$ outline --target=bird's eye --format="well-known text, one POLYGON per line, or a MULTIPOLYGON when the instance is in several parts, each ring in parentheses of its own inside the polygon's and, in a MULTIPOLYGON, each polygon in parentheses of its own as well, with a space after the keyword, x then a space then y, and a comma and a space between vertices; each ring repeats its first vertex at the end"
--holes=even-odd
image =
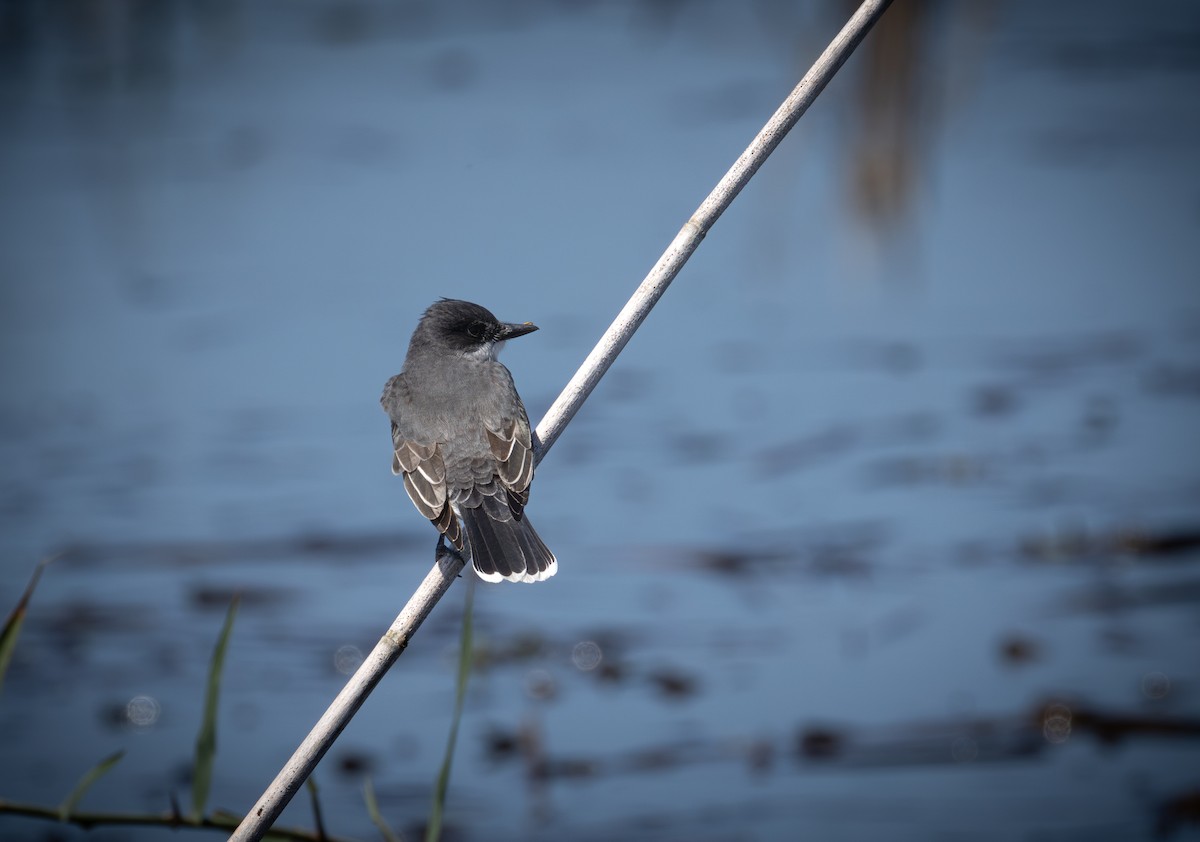
POLYGON ((467 329, 468 334, 472 337, 478 339, 483 337, 485 332, 485 326, 482 322, 476 321, 471 323, 467 329))

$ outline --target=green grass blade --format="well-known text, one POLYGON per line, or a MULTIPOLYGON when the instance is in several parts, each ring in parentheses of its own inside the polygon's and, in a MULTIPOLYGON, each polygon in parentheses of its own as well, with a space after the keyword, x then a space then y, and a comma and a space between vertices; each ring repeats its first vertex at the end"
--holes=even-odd
POLYGON ((102 760, 84 775, 58 807, 58 816, 61 821, 67 821, 71 813, 79 801, 89 788, 115 766, 124 756, 124 750, 120 750, 102 760))
POLYGON ((426 829, 425 842, 438 842, 441 832, 445 801, 456 743, 471 666, 473 648, 472 633, 473 604, 475 581, 474 577, 470 575, 465 599, 458 665, 455 704, 443 762, 436 783, 429 821, 426 829))
POLYGON ((0 634, 0 690, 2 692, 4 677, 15 650, 17 640, 26 615, 29 602, 44 569, 51 559, 43 558, 36 566, 27 587, 5 623, 3 630, 0 634))
POLYGON ((390 828, 380 812, 370 777, 365 778, 364 789, 364 798, 370 819, 376 825, 386 842, 401 842, 399 836, 390 828))
POLYGON ((314 825, 316 838, 322 840, 327 838, 326 832, 323 821, 323 816, 319 800, 319 796, 318 787, 315 780, 315 775, 310 775, 305 782, 306 788, 309 793, 314 816, 314 825))
POLYGON ((239 599, 236 595, 232 600, 214 650, 209 672, 202 723, 197 736, 192 778, 192 818, 199 820, 202 816, 210 789, 216 748, 217 712, 222 672, 227 647, 238 605, 239 599))

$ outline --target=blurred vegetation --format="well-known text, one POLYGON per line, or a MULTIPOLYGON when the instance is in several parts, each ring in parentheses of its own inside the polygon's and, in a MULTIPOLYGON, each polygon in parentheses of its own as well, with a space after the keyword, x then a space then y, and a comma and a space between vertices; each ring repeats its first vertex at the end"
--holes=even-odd
MULTIPOLYGON (((174 828, 187 827, 231 832, 240 822, 242 817, 222 811, 205 812, 204 806, 209 791, 216 752, 217 712, 224 661, 239 600, 234 596, 215 645, 206 688, 204 710, 196 744, 196 752, 191 771, 192 789, 192 809, 184 815, 172 794, 170 809, 161 813, 105 811, 82 811, 76 808, 95 783, 112 770, 124 756, 124 749, 109 755, 84 774, 76 785, 56 807, 11 801, 0 798, 0 813, 67 823, 86 829, 104 826, 160 826, 174 828)), ((0 682, 2 682, 31 599, 48 560, 44 560, 36 566, 30 582, 0 633, 0 682)), ((327 834, 321 824, 316 788, 313 784, 309 789, 318 828, 314 831, 292 828, 274 828, 270 834, 271 838, 294 840, 318 840, 337 842, 337 838, 327 834)))

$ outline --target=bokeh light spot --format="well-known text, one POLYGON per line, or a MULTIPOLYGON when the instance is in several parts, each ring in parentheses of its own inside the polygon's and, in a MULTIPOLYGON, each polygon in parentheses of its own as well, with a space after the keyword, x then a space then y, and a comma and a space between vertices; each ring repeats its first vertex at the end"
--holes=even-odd
POLYGON ((159 719, 161 712, 161 705, 155 698, 145 695, 139 695, 134 697, 127 703, 125 713, 129 722, 136 727, 143 728, 152 727, 159 719))
POLYGON ((1156 700, 1165 698, 1169 694, 1171 687, 1171 682, 1168 676, 1161 672, 1151 672, 1143 676, 1141 684, 1142 692, 1146 698, 1156 700))
POLYGON ((1072 712, 1068 706, 1061 704, 1053 704, 1046 708, 1043 717, 1043 733, 1046 740, 1051 743, 1058 744, 1066 742, 1070 735, 1072 724, 1072 712))
POLYGON ((336 670, 340 673, 346 675, 352 674, 361 664, 363 660, 363 655, 360 649, 353 645, 347 644, 338 648, 334 655, 334 665, 336 670))
POLYGON ((601 647, 593 641, 581 641, 574 646, 571 657, 574 666, 581 671, 592 671, 599 666, 603 658, 603 653, 601 647))

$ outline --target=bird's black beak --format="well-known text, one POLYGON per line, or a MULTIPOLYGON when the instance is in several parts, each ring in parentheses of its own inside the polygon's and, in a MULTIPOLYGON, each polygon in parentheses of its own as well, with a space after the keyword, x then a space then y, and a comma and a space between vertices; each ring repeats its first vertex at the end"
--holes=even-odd
POLYGON ((522 324, 510 323, 501 323, 497 338, 498 341, 505 341, 509 339, 519 337, 538 330, 537 326, 531 322, 521 323, 522 324))

